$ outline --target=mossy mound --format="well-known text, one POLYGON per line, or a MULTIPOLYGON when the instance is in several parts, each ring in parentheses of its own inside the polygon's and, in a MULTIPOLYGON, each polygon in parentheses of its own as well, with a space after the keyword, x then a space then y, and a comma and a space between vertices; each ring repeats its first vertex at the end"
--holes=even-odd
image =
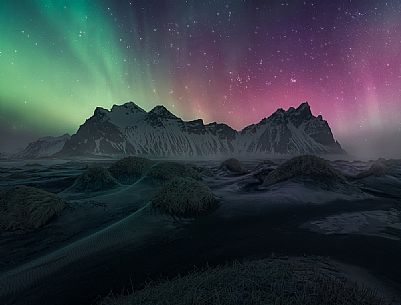
POLYGON ((384 160, 383 162, 387 167, 392 168, 397 167, 401 167, 401 159, 390 159, 388 160, 384 160))
POLYGON ((368 171, 371 175, 378 176, 382 176, 386 175, 389 171, 390 170, 388 166, 383 162, 378 161, 373 163, 368 171))
POLYGON ((185 178, 180 177, 172 180, 164 186, 152 200, 152 206, 157 209, 165 213, 176 216, 196 216, 207 212, 217 207, 217 200, 209 188, 203 183, 192 178, 185 177, 185 178))
POLYGON ((81 193, 88 192, 94 192, 107 190, 112 189, 120 185, 118 181, 113 177, 107 169, 100 167, 93 167, 89 168, 75 180, 74 184, 65 191, 70 192, 77 192, 81 193))
POLYGON ((41 227, 48 223, 53 217, 61 212, 65 207, 65 202, 56 195, 36 188, 24 186, 19 186, 9 189, 0 191, 0 231, 12 231, 27 232, 32 231, 41 227))
POLYGON ((245 174, 247 171, 239 160, 234 158, 231 158, 226 160, 220 165, 220 169, 222 169, 234 174, 245 174))
POLYGON ((200 176, 205 177, 212 177, 214 175, 212 170, 210 168, 202 166, 192 165, 187 165, 189 166, 194 170, 200 174, 200 176))
POLYGON ((290 159, 279 166, 267 175, 263 183, 264 186, 269 186, 281 182, 296 178, 311 180, 328 185, 336 183, 347 183, 343 175, 331 166, 328 161, 313 155, 303 155, 290 159))
POLYGON ((254 171, 253 170, 252 176, 257 179, 260 183, 264 183, 263 182, 268 175, 269 174, 276 168, 277 168, 277 165, 273 162, 269 160, 266 160, 259 164, 258 164, 254 171))
POLYGON ((266 259, 248 262, 239 263, 196 271, 187 275, 151 284, 140 290, 136 291, 132 294, 118 297, 109 297, 101 301, 101 305, 126 305, 131 304, 154 305, 240 305, 289 305, 293 304, 312 305, 387 305, 374 291, 367 288, 362 288, 341 275, 333 265, 316 259, 266 259))
POLYGON ((192 167, 188 165, 175 162, 161 162, 151 167, 147 173, 147 177, 148 177, 157 182, 166 182, 178 177, 187 177, 195 179, 200 180, 202 176, 199 172, 192 167))
POLYGON ((361 179, 373 176, 377 177, 381 177, 384 176, 390 172, 390 167, 383 161, 375 161, 370 167, 368 170, 363 171, 359 173, 355 176, 352 178, 357 179, 361 179))
POLYGON ((131 184, 135 182, 142 177, 145 172, 153 165, 152 161, 148 159, 140 157, 131 156, 120 160, 114 163, 110 166, 109 170, 113 177, 117 179, 120 183, 127 184, 131 184))

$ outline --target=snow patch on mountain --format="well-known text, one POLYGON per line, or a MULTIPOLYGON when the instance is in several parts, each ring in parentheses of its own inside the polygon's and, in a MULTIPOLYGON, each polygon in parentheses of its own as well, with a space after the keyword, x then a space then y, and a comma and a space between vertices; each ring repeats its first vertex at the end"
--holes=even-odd
POLYGON ((205 125, 201 119, 190 121, 184 121, 173 114, 163 106, 158 106, 147 112, 132 102, 121 105, 115 105, 109 110, 101 108, 96 108, 94 115, 85 122, 66 144, 60 153, 65 156, 80 155, 111 156, 132 155, 144 155, 158 157, 197 157, 239 155, 296 154, 306 153, 323 154, 331 154, 344 153, 340 145, 335 141, 329 126, 321 116, 314 117, 308 103, 303 103, 297 108, 290 107, 287 111, 280 109, 257 124, 250 125, 239 132, 224 124, 212 123, 205 125))
POLYGON ((56 137, 49 136, 40 138, 36 141, 29 144, 25 149, 18 153, 12 156, 13 158, 24 159, 30 159, 43 158, 50 157, 60 152, 63 148, 65 144, 70 138, 70 134, 64 134, 64 135, 56 137))

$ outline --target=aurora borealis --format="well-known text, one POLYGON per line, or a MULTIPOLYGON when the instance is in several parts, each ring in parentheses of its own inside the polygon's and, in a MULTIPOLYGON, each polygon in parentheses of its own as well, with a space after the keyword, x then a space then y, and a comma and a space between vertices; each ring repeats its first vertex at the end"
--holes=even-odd
POLYGON ((239 0, 235 1, 165 0, 120 1, 60 0, 5 0, 0 2, 0 113, 1 151, 7 151, 12 138, 26 139, 36 136, 72 133, 91 115, 96 106, 109 107, 131 100, 147 110, 161 103, 184 119, 202 118, 207 122, 224 122, 237 129, 258 121, 280 107, 296 106, 305 100, 309 101, 315 114, 322 114, 329 122, 337 138, 343 142, 366 144, 385 133, 397 136, 401 135, 401 1, 344 0, 322 1, 261 1, 239 0))

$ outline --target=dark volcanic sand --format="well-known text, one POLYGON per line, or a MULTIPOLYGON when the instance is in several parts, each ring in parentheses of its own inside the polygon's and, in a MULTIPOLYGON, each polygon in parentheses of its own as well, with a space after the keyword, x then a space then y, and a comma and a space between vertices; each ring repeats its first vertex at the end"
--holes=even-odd
MULTIPOLYGON (((263 206, 255 208, 255 202, 250 202, 246 192, 236 191, 232 198, 223 196, 227 193, 226 186, 236 182, 238 178, 223 178, 217 183, 208 181, 216 193, 222 196, 221 208, 210 215, 204 216, 192 222, 188 221, 163 220, 171 223, 171 227, 158 229, 157 221, 148 223, 156 226, 152 232, 141 232, 141 225, 147 225, 147 220, 140 224, 129 222, 114 227, 114 234, 127 234, 126 238, 87 257, 81 257, 36 281, 31 287, 26 287, 14 295, 0 295, 0 304, 91 304, 100 296, 106 295, 112 290, 117 293, 132 287, 140 287, 147 279, 157 279, 161 276, 171 276, 193 270, 193 266, 214 265, 238 259, 249 259, 269 257, 273 255, 286 255, 291 256, 316 255, 328 257, 337 261, 364 268, 385 285, 396 291, 401 291, 401 242, 395 238, 401 238, 401 231, 394 229, 387 231, 394 239, 362 234, 340 234, 326 235, 310 231, 303 225, 308 222, 347 212, 396 209, 400 210, 400 198, 387 198, 381 197, 351 201, 341 200, 321 204, 283 203, 266 202, 263 206), (130 239, 130 233, 145 237, 140 244, 136 238, 130 239), (229 206, 234 202, 233 209, 229 206)), ((106 202, 106 216, 100 217, 102 209, 95 208, 92 217, 98 217, 99 221, 89 220, 90 226, 81 225, 84 232, 80 232, 71 240, 77 240, 82 236, 95 232, 96 225, 103 227, 138 209, 140 204, 144 205, 146 200, 131 208, 126 202, 120 210, 113 204, 106 202)), ((30 248, 30 252, 14 250, 20 259, 14 265, 49 252, 72 241, 67 238, 62 242, 57 242, 57 237, 45 228, 36 235, 55 242, 47 242, 48 247, 43 246, 40 241, 36 245, 32 236, 25 246, 30 248), (29 253, 29 257, 23 257, 25 253, 29 253)), ((1 245, 19 245, 16 241, 10 241, 11 237, 0 236, 1 245)), ((266 197, 265 192, 252 192, 262 200, 266 197)), ((151 188, 144 183, 141 191, 149 193, 151 188)), ((5 271, 13 268, 3 266, 0 280, 5 271)), ((63 217, 51 225, 56 226, 63 217)), ((65 234, 69 234, 68 227, 65 234)))

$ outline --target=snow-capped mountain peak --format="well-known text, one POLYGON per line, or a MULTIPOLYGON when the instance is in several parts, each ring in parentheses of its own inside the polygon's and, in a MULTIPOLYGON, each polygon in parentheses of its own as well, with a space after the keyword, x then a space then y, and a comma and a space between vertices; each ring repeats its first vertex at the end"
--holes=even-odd
POLYGON ((114 125, 122 129, 129 127, 138 122, 143 121, 147 113, 146 111, 137 105, 133 102, 128 102, 121 105, 113 105, 110 111, 107 112, 106 116, 108 121, 114 125))
POLYGON ((160 105, 155 107, 149 112, 149 115, 156 116, 163 118, 177 119, 178 118, 165 107, 165 106, 160 105))
POLYGON ((286 111, 280 108, 270 116, 262 120, 257 124, 251 125, 245 128, 241 131, 240 150, 245 153, 256 154, 264 153, 283 154, 288 154, 311 153, 317 154, 334 153, 343 153, 341 147, 334 139, 330 128, 326 121, 323 120, 321 116, 316 117, 312 114, 310 106, 306 101, 296 108, 291 107, 286 111))
POLYGON ((146 113, 146 111, 132 101, 130 101, 121 105, 116 105, 116 104, 112 106, 111 111, 112 112, 127 111, 125 112, 138 113, 136 112, 142 113, 146 113))
POLYGON ((106 109, 101 107, 96 107, 94 112, 94 116, 98 116, 102 117, 108 114, 110 112, 106 109))
POLYGON ((279 109, 270 116, 257 123, 249 126, 238 132, 225 124, 211 123, 205 125, 202 119, 190 121, 184 121, 172 113, 165 106, 156 106, 151 111, 147 112, 132 102, 121 105, 115 105, 109 110, 98 107, 93 114, 66 143, 58 155, 63 156, 81 155, 102 156, 143 155, 155 157, 172 157, 177 158, 237 155, 252 156, 262 156, 268 154, 289 154, 312 153, 316 154, 343 153, 340 145, 334 139, 328 123, 320 116, 313 116, 310 106, 306 101, 296 108, 292 107, 287 110, 279 109))

